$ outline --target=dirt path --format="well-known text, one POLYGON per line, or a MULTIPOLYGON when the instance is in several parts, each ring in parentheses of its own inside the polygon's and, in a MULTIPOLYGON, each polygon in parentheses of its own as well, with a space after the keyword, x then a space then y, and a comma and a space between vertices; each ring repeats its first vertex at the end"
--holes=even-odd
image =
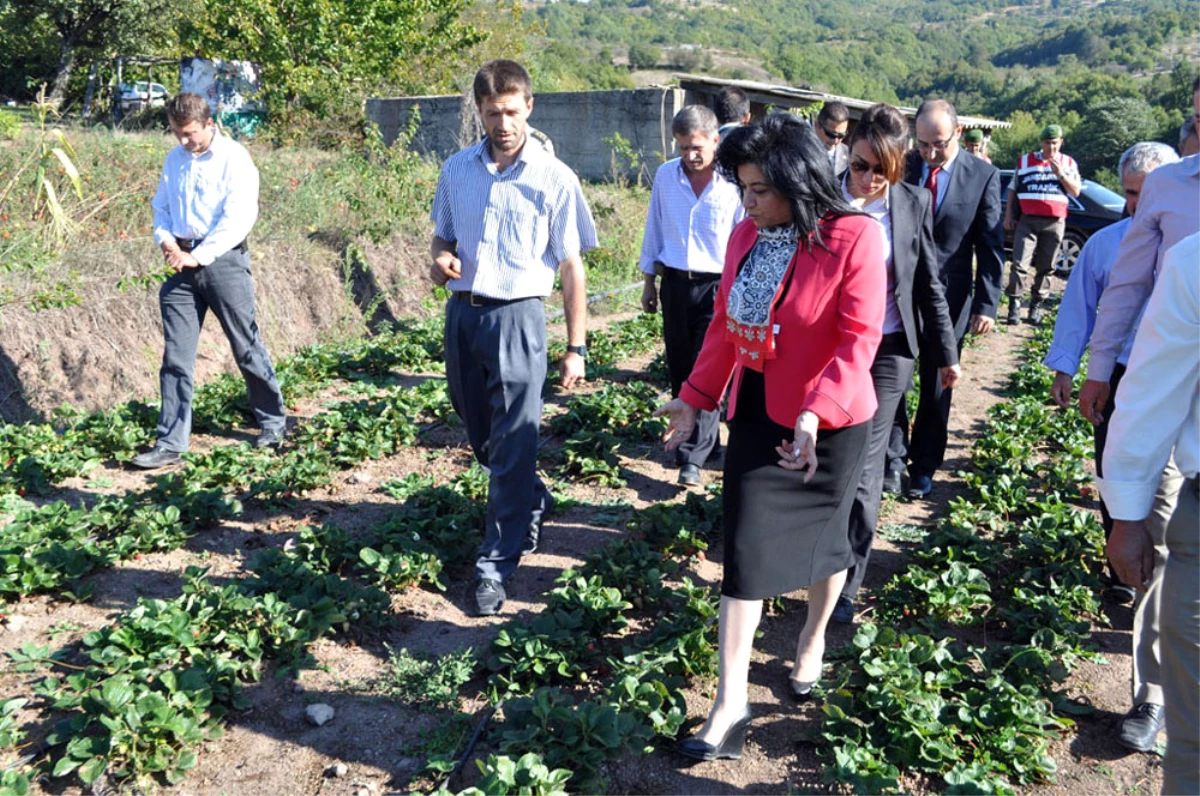
MULTIPOLYGON (((354 640, 322 640, 311 650, 318 665, 292 677, 269 672, 247 691, 252 707, 229 717, 225 735, 199 749, 199 764, 180 787, 161 790, 178 794, 372 794, 405 789, 422 767, 429 743, 449 734, 451 747, 467 728, 446 725, 446 714, 419 710, 372 692, 369 684, 385 673, 390 647, 440 655, 470 647, 484 653, 499 624, 540 611, 547 591, 564 568, 580 563, 587 553, 621 533, 629 510, 682 496, 660 447, 649 441, 643 446, 622 446, 622 464, 631 474, 625 490, 571 483, 567 492, 581 504, 555 515, 547 525, 541 550, 523 560, 502 615, 490 618, 471 617, 472 593, 467 578, 454 579, 445 593, 422 589, 393 596, 394 624, 380 635, 354 640), (319 728, 305 723, 305 708, 318 701, 336 709, 336 719, 319 728), (348 765, 346 776, 332 779, 325 772, 336 761, 348 765)), ((302 523, 333 523, 351 531, 385 521, 398 502, 378 490, 379 483, 417 471, 445 481, 472 461, 460 430, 451 430, 394 456, 340 474, 329 488, 313 492, 288 513, 267 514, 261 507, 194 538, 173 553, 147 555, 91 577, 97 593, 86 605, 33 597, 14 607, 22 628, 0 633, 0 654, 29 642, 66 644, 107 623, 142 597, 173 597, 179 593, 180 573, 189 565, 207 566, 215 578, 237 578, 256 549, 284 544, 302 523)), ((825 791, 815 745, 804 740, 820 725, 819 706, 792 707, 784 683, 805 610, 803 592, 786 596, 763 623, 751 671, 751 702, 757 717, 751 741, 742 760, 684 766, 668 751, 627 759, 607 770, 615 793, 768 793, 825 791)), ((1113 627, 1098 629, 1094 636, 1110 665, 1085 665, 1068 684, 1068 694, 1088 700, 1097 710, 1079 721, 1078 734, 1055 744, 1059 783, 1031 789, 1031 793, 1156 793, 1162 785, 1156 756, 1128 754, 1115 741, 1115 722, 1128 703, 1130 610, 1107 604, 1113 627)), ((989 335, 964 353, 965 382, 956 391, 949 459, 929 501, 888 503, 882 523, 932 524, 962 487, 954 472, 968 461, 970 445, 1016 364, 1014 350, 1029 333, 1024 327, 989 335)), ((148 477, 111 466, 88 478, 64 483, 61 496, 145 488, 148 477)), ((906 563, 906 545, 880 540, 866 582, 864 614, 870 616, 870 595, 906 563)), ((715 683, 702 680, 686 693, 692 718, 705 716, 715 683)), ((28 677, 7 669, 0 676, 0 698, 29 693, 28 677)), ((719 545, 694 573, 697 580, 714 584, 721 577, 719 545)), ((834 626, 828 639, 831 648, 849 642, 854 627, 834 626)), ((48 783, 45 792, 80 794, 77 779, 48 783)), ((637 376, 650 358, 623 363, 623 377, 637 376)), ((228 443, 229 438, 200 437, 196 448, 228 443)), ((473 713, 484 706, 483 699, 465 700, 460 710, 473 713)), ((706 484, 719 480, 719 460, 705 472, 706 484)), ((320 408, 315 399, 299 407, 302 416, 320 408)), ((479 694, 482 676, 466 687, 466 694, 479 694)), ((905 783, 914 792, 928 791, 920 781, 905 783)))

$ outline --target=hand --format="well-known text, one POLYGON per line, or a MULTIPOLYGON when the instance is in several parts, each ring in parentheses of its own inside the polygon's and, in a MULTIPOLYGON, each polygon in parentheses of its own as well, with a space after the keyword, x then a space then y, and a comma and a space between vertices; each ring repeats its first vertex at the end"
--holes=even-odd
POLYGON ((944 390, 953 388, 962 376, 962 370, 960 365, 956 364, 949 366, 939 368, 939 373, 941 388, 944 390))
POLYGON ((1154 545, 1145 521, 1114 520, 1113 529, 1106 546, 1106 554, 1120 580, 1124 583, 1140 591, 1145 592, 1153 575, 1154 563, 1154 545))
POLYGON ((180 272, 187 268, 194 268, 199 267, 199 263, 190 253, 182 251, 178 246, 170 246, 164 245, 163 249, 166 262, 175 272, 180 272))
POLYGON ((689 439, 696 425, 699 410, 680 399, 676 398, 661 407, 653 413, 654 417, 668 416, 668 426, 662 437, 666 451, 673 451, 689 439))
POLYGON ((994 327, 995 322, 994 318, 980 314, 973 314, 970 318, 970 324, 969 331, 973 334, 985 334, 991 331, 994 327))
POLYGON ((567 352, 560 363, 560 384, 563 388, 568 389, 585 380, 586 364, 584 358, 577 353, 567 352))
POLYGON ((1103 422, 1110 395, 1110 386, 1108 382, 1089 379, 1082 385, 1079 398, 1079 408, 1084 417, 1094 425, 1099 425, 1103 422))
POLYGON ((793 442, 785 440, 775 449, 781 458, 779 465, 788 470, 808 470, 803 480, 807 484, 816 472, 818 461, 816 453, 816 441, 819 419, 813 412, 807 410, 800 413, 795 425, 793 442))
POLYGON ((1057 372, 1051 388, 1051 397, 1058 406, 1062 408, 1069 408, 1073 389, 1073 380, 1071 376, 1062 372, 1057 372))
POLYGON ((1003 226, 1004 230, 1009 231, 1013 231, 1016 225, 1014 219, 1011 215, 1005 214, 1003 221, 1003 226))
POLYGON ((452 252, 444 251, 434 259, 431 266, 430 275, 431 280, 438 286, 444 286, 449 280, 462 278, 462 263, 452 252))
POLYGON ((644 285, 641 298, 641 303, 642 309, 645 313, 652 314, 657 313, 658 298, 658 294, 656 286, 652 279, 648 279, 644 285))
POLYGON ((1058 155, 1056 155, 1049 161, 1049 165, 1052 171, 1058 176, 1062 176, 1063 170, 1058 155))

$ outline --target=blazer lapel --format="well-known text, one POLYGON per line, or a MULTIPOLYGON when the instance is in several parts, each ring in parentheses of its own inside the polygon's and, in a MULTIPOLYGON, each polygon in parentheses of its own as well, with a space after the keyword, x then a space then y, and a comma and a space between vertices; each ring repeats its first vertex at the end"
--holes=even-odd
POLYGON ((914 270, 915 261, 912 256, 914 244, 918 234, 918 221, 915 217, 918 206, 914 198, 902 190, 894 190, 891 199, 892 203, 891 214, 893 229, 893 264, 896 274, 896 286, 898 291, 901 285, 910 280, 907 276, 914 270), (905 274, 906 278, 902 279, 900 274, 905 274))
POLYGON ((937 208, 934 214, 935 223, 940 219, 950 203, 951 198, 957 196, 957 191, 966 177, 965 173, 968 169, 965 158, 975 156, 960 149, 959 153, 955 159, 949 178, 949 182, 941 203, 937 208))

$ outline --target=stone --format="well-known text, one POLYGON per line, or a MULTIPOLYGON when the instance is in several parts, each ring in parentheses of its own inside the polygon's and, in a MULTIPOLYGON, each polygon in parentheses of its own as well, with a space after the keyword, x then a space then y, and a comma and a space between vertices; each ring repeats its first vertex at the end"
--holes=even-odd
POLYGON ((305 712, 306 718, 310 724, 320 727, 335 717, 335 709, 326 704, 320 703, 308 705, 305 712))
POLYGON ((368 484, 372 482, 373 478, 370 473, 363 471, 359 471, 352 474, 348 477, 348 483, 355 484, 368 484))
POLYGON ((28 620, 27 618, 21 615, 14 614, 9 616, 5 622, 6 627, 9 632, 21 632, 24 628, 28 620))
POLYGON ((341 778, 346 776, 348 772, 348 766, 341 761, 330 766, 327 770, 327 775, 334 778, 341 778))

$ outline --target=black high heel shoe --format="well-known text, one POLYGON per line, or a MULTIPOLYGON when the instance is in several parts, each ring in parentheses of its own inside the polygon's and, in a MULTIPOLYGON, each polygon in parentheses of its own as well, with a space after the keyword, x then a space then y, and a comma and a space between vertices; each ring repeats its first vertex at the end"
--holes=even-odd
POLYGON ((803 682, 789 677, 788 682, 792 701, 797 704, 809 701, 813 696, 813 686, 819 681, 803 682))
POLYGON ((690 758, 703 761, 709 761, 717 759, 739 759, 743 751, 747 735, 751 725, 752 715, 748 705, 744 715, 732 724, 718 744, 714 745, 700 740, 693 736, 678 743, 676 748, 679 753, 690 758))

